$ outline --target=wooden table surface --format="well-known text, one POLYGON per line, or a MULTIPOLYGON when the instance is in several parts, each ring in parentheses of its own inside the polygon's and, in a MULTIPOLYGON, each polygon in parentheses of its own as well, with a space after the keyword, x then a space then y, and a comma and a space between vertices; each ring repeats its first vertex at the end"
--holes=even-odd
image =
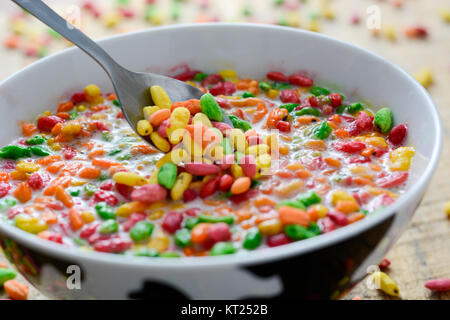
MULTIPOLYGON (((434 84, 428 89, 442 116, 444 127, 444 146, 441 161, 422 203, 409 226, 400 239, 387 255, 392 263, 388 273, 399 285, 402 299, 450 299, 450 292, 433 294, 423 286, 426 281, 433 278, 450 277, 450 222, 443 209, 444 205, 450 198, 450 183, 447 175, 450 174, 450 91, 448 87, 450 80, 450 23, 445 23, 439 16, 439 11, 443 8, 450 10, 450 0, 406 0, 401 8, 396 8, 393 4, 396 0, 375 1, 363 0, 329 0, 330 7, 335 13, 335 19, 318 18, 320 32, 360 45, 381 55, 413 74, 424 68, 428 68, 433 72, 434 84), (366 22, 369 17, 366 11, 370 5, 377 5, 381 13, 382 30, 376 38, 366 27, 366 22), (426 26, 430 36, 425 40, 409 39, 404 35, 405 27, 418 24, 426 26), (393 28, 397 38, 394 42, 383 32, 385 28, 393 28), (350 20, 355 13, 362 19, 359 25, 351 25, 350 20)), ((273 8, 273 1, 251 0, 229 0, 224 8, 224 1, 211 0, 211 6, 202 13, 201 19, 220 5, 218 17, 222 20, 231 21, 243 20, 242 12, 243 2, 251 9, 256 20, 267 21, 276 21, 280 19, 287 19, 293 23, 299 18, 300 26, 308 29, 310 18, 314 12, 320 13, 321 0, 310 0, 291 13, 282 8, 273 8)), ((0 80, 36 59, 25 56, 16 50, 8 50, 1 48, 0 53, 0 80)), ((142 21, 135 19, 113 29, 107 29, 95 21, 88 20, 84 22, 85 31, 92 36, 97 37, 149 26, 142 21)), ((363 281, 350 292, 346 299, 359 296, 364 299, 391 299, 382 293, 368 289, 363 281)), ((196 17, 197 4, 188 5, 178 22, 193 21, 196 17)), ((8 10, 0 10, 0 30, 8 30, 8 10)), ((31 287, 29 299, 46 299, 43 295, 31 287)), ((50 53, 64 47, 59 44, 49 46, 50 53)), ((102 1, 104 10, 108 10, 111 1, 102 1)), ((167 1, 160 0, 161 8, 167 8, 167 1)), ((295 3, 299 0, 284 0, 288 3, 295 3)), ((4 258, 0 253, 0 262, 5 262, 4 258)), ((0 290, 0 298, 5 297, 4 293, 0 290)), ((64 3, 80 3, 75 0, 64 3)), ((0 37, 4 38, 6 34, 2 31, 0 37)), ((166 23, 164 14, 161 23, 166 23)), ((38 25, 32 29, 37 30, 38 25)))

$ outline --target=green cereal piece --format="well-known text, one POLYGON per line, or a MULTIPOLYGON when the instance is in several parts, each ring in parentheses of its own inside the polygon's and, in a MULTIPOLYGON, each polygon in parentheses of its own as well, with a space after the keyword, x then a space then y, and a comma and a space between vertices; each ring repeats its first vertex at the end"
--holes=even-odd
POLYGON ((321 232, 320 228, 317 223, 313 222, 311 222, 310 227, 309 225, 308 230, 314 234, 315 235, 319 235, 321 232))
POLYGON ((350 114, 355 114, 360 111, 364 110, 364 106, 359 102, 357 102, 352 104, 348 106, 347 105, 346 111, 350 114))
POLYGON ((176 231, 174 235, 174 240, 177 246, 182 247, 186 247, 191 245, 191 234, 190 230, 186 229, 181 229, 177 231, 176 231))
POLYGON ((273 84, 273 88, 276 90, 282 91, 283 90, 290 89, 293 87, 290 84, 282 82, 277 82, 273 84))
POLYGON ((279 106, 279 108, 288 110, 289 113, 293 111, 295 108, 299 106, 297 103, 285 103, 287 104, 283 104, 279 106))
POLYGON ((16 276, 17 275, 15 271, 11 269, 5 268, 0 268, 0 286, 4 286, 3 285, 6 281, 14 279, 16 276))
POLYGON ((316 108, 310 107, 306 107, 300 110, 295 113, 296 116, 309 115, 317 116, 321 116, 321 111, 316 108))
POLYGON ((167 251, 162 253, 161 252, 160 257, 171 258, 177 258, 181 256, 179 253, 171 251, 167 251))
POLYGON ((252 93, 248 91, 246 91, 242 94, 242 98, 245 98, 254 97, 256 96, 252 93))
POLYGON ((215 99, 210 93, 207 93, 202 96, 200 100, 202 114, 203 112, 210 120, 217 121, 221 122, 223 119, 223 117, 221 109, 219 105, 215 99))
POLYGON ((0 212, 3 211, 5 211, 10 208, 17 204, 17 201, 13 199, 9 198, 5 199, 0 200, 0 212))
POLYGON ((272 85, 268 82, 266 81, 263 81, 259 82, 259 88, 264 91, 268 91, 268 90, 272 89, 272 85))
POLYGON ((0 158, 17 160, 18 159, 31 156, 31 151, 29 148, 25 148, 20 146, 12 145, 8 146, 4 146, 0 151, 0 158))
POLYGON ((216 216, 202 215, 198 215, 198 217, 197 217, 199 222, 210 223, 216 223, 223 222, 228 224, 231 225, 234 223, 234 217, 230 216, 219 216, 221 217, 216 216))
POLYGON ((46 140, 43 136, 37 135, 33 137, 27 140, 26 139, 26 144, 31 145, 36 145, 43 144, 46 140))
POLYGON ((294 208, 305 210, 306 210, 306 207, 303 202, 296 200, 282 200, 284 201, 280 201, 276 206, 276 208, 278 208, 282 206, 288 206, 294 208))
POLYGON ((326 96, 330 94, 330 91, 324 88, 316 86, 310 89, 310 93, 314 95, 315 96, 322 96, 320 95, 326 96))
POLYGON ((77 118, 79 114, 78 113, 77 111, 71 111, 73 112, 69 112, 70 120, 73 120, 77 118))
POLYGON ((391 130, 393 123, 393 117, 392 113, 390 109, 385 107, 377 111, 374 118, 374 124, 379 128, 382 133, 387 133, 391 130))
POLYGON ((69 189, 69 191, 70 195, 76 197, 80 195, 80 189, 78 188, 76 189, 69 189))
POLYGON ((102 134, 102 139, 105 141, 109 142, 113 140, 113 138, 112 134, 108 131, 103 131, 102 134))
POLYGON ((296 200, 302 203, 307 207, 314 204, 320 203, 322 200, 322 198, 313 191, 309 191, 309 192, 304 193, 296 200))
POLYGON ((90 196, 92 196, 95 192, 98 189, 95 187, 96 186, 90 183, 88 183, 84 185, 84 191, 85 195, 90 196))
POLYGON ((199 223, 199 219, 195 217, 189 217, 184 220, 184 225, 186 228, 191 230, 192 229, 199 223))
POLYGON ((41 146, 31 146, 33 147, 29 147, 30 152, 34 155, 39 156, 47 156, 51 154, 51 152, 47 149, 41 146))
POLYGON ((120 102, 116 99, 114 101, 113 99, 113 104, 117 107, 121 107, 121 106, 120 102))
POLYGON ((252 250, 255 249, 260 246, 260 245, 262 241, 262 236, 258 229, 255 228, 250 230, 249 231, 246 235, 243 243, 243 247, 248 250, 252 250))
POLYGON ((328 138, 332 131, 332 129, 330 125, 329 125, 327 121, 323 121, 320 125, 316 126, 313 130, 313 133, 316 138, 323 140, 327 138, 328 138))
POLYGON ((292 225, 287 225, 285 228, 285 232, 288 237, 294 240, 302 240, 314 237, 317 235, 313 232, 302 226, 294 224, 290 224, 292 225))
POLYGON ((134 252, 134 256, 143 257, 159 257, 159 253, 154 249, 146 248, 141 248, 134 252))
POLYGON ((252 127, 248 122, 247 122, 241 119, 234 115, 230 115, 228 116, 232 123, 234 128, 237 128, 242 130, 245 132, 253 128, 252 127))
POLYGON ((168 189, 171 189, 174 185, 176 180, 177 174, 177 167, 175 164, 171 163, 166 163, 159 169, 158 176, 158 183, 168 189))
POLYGON ((236 248, 234 247, 232 243, 226 242, 217 242, 212 248, 210 252, 210 255, 213 256, 222 255, 233 254, 236 252, 236 248))
POLYGON ((154 229, 154 225, 151 223, 147 221, 139 221, 131 228, 129 233, 131 238, 136 242, 141 241, 147 240, 151 235, 154 229))
POLYGON ((345 112, 345 110, 350 106, 346 105, 342 105, 338 107, 335 110, 335 111, 337 114, 341 114, 345 112))
POLYGON ((102 234, 109 234, 117 232, 119 228, 117 221, 113 220, 107 220, 101 224, 98 230, 99 233, 102 234))
POLYGON ((115 149, 111 150, 108 154, 108 156, 113 156, 123 151, 121 150, 123 149, 115 149))
POLYGON ((115 212, 107 203, 103 202, 100 202, 96 204, 95 209, 98 214, 102 219, 106 220, 111 219, 115 219, 116 217, 115 212))
POLYGON ((202 81, 209 75, 205 73, 199 73, 195 74, 195 75, 193 79, 195 81, 201 82, 202 81))
POLYGON ((233 148, 231 144, 231 143, 228 138, 224 137, 222 140, 222 145, 224 154, 229 154, 233 153, 233 148))

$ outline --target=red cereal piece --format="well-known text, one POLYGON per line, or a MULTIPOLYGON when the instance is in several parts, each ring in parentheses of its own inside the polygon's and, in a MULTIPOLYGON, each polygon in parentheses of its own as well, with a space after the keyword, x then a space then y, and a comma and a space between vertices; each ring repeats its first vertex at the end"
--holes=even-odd
POLYGON ((193 201, 197 198, 197 192, 195 190, 191 189, 187 189, 183 194, 183 202, 186 203, 193 201))
POLYGON ((408 172, 393 172, 387 176, 377 180, 376 182, 379 187, 384 188, 392 188, 397 187, 407 181, 409 175, 408 172))
POLYGON ((119 202, 116 196, 111 192, 110 192, 103 190, 99 190, 94 193, 94 200, 97 202, 105 202, 109 205, 112 206, 116 206, 118 203, 119 202))
POLYGON ((291 130, 290 123, 286 121, 279 121, 276 126, 277 129, 281 132, 289 133, 291 130))
POLYGON ((181 225, 183 220, 183 216, 180 212, 172 211, 165 214, 162 224, 162 228, 166 231, 171 234, 174 234, 177 230, 181 228, 181 225))
POLYGON ((115 253, 119 253, 127 250, 132 247, 132 242, 128 240, 118 238, 120 239, 115 239, 101 240, 95 243, 94 248, 94 250, 101 252, 115 253))
POLYGON ((407 37, 412 38, 424 39, 428 37, 428 33, 427 29, 423 26, 417 25, 418 26, 414 26, 408 27, 405 31, 405 33, 407 37))
POLYGON ((54 126, 58 123, 61 123, 65 121, 61 118, 57 116, 43 116, 38 119, 37 124, 38 129, 45 132, 50 132, 54 126))
POLYGON ((408 132, 407 126, 404 124, 400 124, 392 128, 390 133, 388 139, 391 143, 395 145, 399 145, 402 144, 405 139, 407 135, 407 130, 408 132))
POLYGON ((356 141, 339 141, 332 144, 335 150, 344 152, 349 153, 356 153, 361 151, 366 147, 364 143, 356 141))
POLYGON ((216 223, 210 226, 207 231, 210 239, 214 241, 214 242, 227 241, 231 240, 231 233, 228 224, 221 222, 220 223, 216 223))
POLYGON ((357 117, 355 122, 358 129, 362 130, 360 131, 363 132, 373 130, 373 120, 374 118, 366 113, 367 112, 359 112, 358 117, 357 117))
POLYGON ((168 193, 166 189, 163 187, 157 184, 147 184, 149 185, 144 185, 133 190, 131 194, 131 199, 134 201, 139 201, 147 203, 151 203, 158 202, 162 201, 166 199, 168 193))
POLYGON ((322 223, 322 229, 323 233, 328 233, 335 230, 337 227, 337 226, 334 222, 330 217, 326 217, 321 221, 322 223))
POLYGON ((349 222, 348 218, 344 213, 337 211, 332 211, 327 214, 327 216, 330 218, 338 225, 343 226, 347 225, 349 222))
POLYGON ((63 154, 65 160, 69 160, 73 159, 76 155, 77 154, 77 150, 74 148, 70 146, 68 146, 64 149, 63 154))
POLYGON ((11 188, 11 187, 8 183, 4 182, 0 182, 0 198, 2 198, 8 194, 11 188))
POLYGON ((73 94, 70 100, 72 102, 75 104, 81 103, 85 101, 86 100, 85 93, 83 92, 78 92, 73 94))
POLYGON ((266 76, 268 79, 277 82, 288 82, 288 79, 286 75, 280 72, 276 71, 270 71, 272 72, 268 72, 266 76))
POLYGON ((229 190, 233 182, 233 177, 227 173, 220 178, 219 185, 219 190, 223 192, 225 192, 229 190))
POLYGON ((207 182, 203 187, 200 192, 199 195, 201 198, 205 198, 214 194, 218 189, 219 185, 220 177, 215 177, 207 182))
POLYGON ((425 283, 425 287, 433 291, 443 292, 448 291, 450 291, 450 278, 439 278, 441 279, 436 279, 430 280, 425 283))
POLYGON ((290 84, 299 86, 304 87, 309 87, 313 85, 313 81, 311 78, 298 74, 291 74, 293 75, 289 76, 288 80, 290 84))
POLYGON ((380 265, 378 265, 380 269, 385 269, 389 268, 390 264, 391 266, 391 261, 389 259, 385 258, 378 264, 380 265))
POLYGON ((223 79, 221 75, 217 74, 209 74, 202 82, 202 86, 206 88, 207 87, 217 84, 219 82, 223 81, 223 79))
POLYGON ((280 98, 283 103, 295 103, 299 104, 300 103, 300 99, 297 95, 295 91, 291 89, 287 89, 282 91, 281 90, 280 98))
POLYGON ((44 184, 44 183, 43 179, 39 173, 35 172, 36 173, 31 174, 27 181, 29 186, 34 190, 37 190, 43 188, 44 184))
POLYGON ((138 222, 146 219, 147 217, 148 216, 144 213, 140 212, 133 212, 135 213, 131 213, 127 221, 125 221, 122 225, 123 229, 127 232, 138 222))
POLYGON ((133 192, 134 188, 135 187, 125 185, 123 184, 116 183, 115 186, 116 191, 123 197, 127 200, 130 201, 131 199, 131 193, 133 192))
POLYGON ((342 96, 340 94, 336 93, 331 93, 329 96, 331 101, 331 105, 335 108, 341 106, 342 102, 342 96))
POLYGON ((266 244, 270 247, 274 247, 284 245, 290 243, 291 241, 286 234, 282 233, 274 235, 271 236, 268 236, 266 240, 266 244))

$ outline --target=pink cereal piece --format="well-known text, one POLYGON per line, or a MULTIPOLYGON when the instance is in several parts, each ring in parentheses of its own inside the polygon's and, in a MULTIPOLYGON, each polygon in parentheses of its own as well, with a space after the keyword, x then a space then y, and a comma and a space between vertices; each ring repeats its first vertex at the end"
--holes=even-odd
POLYGON ((220 171, 220 167, 216 165, 212 164, 202 163, 189 163, 185 165, 186 172, 190 173, 197 176, 202 176, 218 174, 220 171))
POLYGON ((148 184, 137 188, 131 193, 131 199, 134 201, 139 201, 147 203, 153 203, 162 201, 166 199, 168 193, 166 189, 161 186, 157 184, 148 184))
POLYGON ((439 278, 441 279, 436 279, 430 280, 425 283, 425 287, 433 291, 443 292, 448 291, 450 291, 450 278, 439 278))
POLYGON ((217 129, 226 137, 227 131, 234 129, 231 126, 225 123, 221 122, 213 121, 212 123, 213 127, 217 129))
POLYGON ((256 158, 252 155, 246 155, 240 159, 240 165, 242 168, 244 174, 251 179, 252 179, 255 177, 256 173, 256 158))
POLYGON ((224 156, 220 164, 219 165, 220 169, 225 170, 229 169, 234 162, 235 156, 234 154, 229 154, 224 156))

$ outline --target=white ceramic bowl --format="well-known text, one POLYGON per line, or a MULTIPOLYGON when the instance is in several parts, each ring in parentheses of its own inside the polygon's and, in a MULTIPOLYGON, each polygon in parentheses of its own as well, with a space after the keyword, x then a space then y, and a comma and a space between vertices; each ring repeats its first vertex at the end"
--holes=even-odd
MULTIPOLYGON (((419 204, 438 162, 442 141, 441 126, 437 110, 425 89, 407 73, 381 57, 358 47, 315 33, 281 27, 244 24, 199 24, 155 28, 135 33, 117 36, 101 41, 101 45, 120 63, 132 70, 165 73, 174 66, 185 63, 194 68, 210 73, 226 68, 235 69, 241 75, 261 79, 269 69, 289 72, 308 70, 314 74, 316 83, 338 88, 348 96, 356 94, 370 101, 376 106, 389 106, 393 111, 396 123, 407 123, 410 129, 407 143, 417 149, 408 192, 391 206, 376 215, 328 234, 276 248, 257 250, 248 254, 207 258, 156 259, 136 258, 126 259, 118 255, 84 252, 41 240, 3 222, 0 223, 0 242, 11 261, 19 266, 25 276, 44 293, 52 297, 63 298, 205 298, 291 297, 328 298, 332 292, 341 292, 364 275, 368 266, 378 262, 397 238, 419 204), (82 277, 81 288, 71 290, 66 287, 66 278, 71 275, 70 265, 79 265, 82 277), (35 270, 23 267, 24 258, 35 266, 35 270)), ((4 116, 0 118, 0 145, 8 144, 19 132, 18 121, 33 120, 36 115, 56 105, 60 100, 90 83, 99 84, 103 92, 112 91, 112 86, 104 71, 76 47, 41 60, 5 80, 0 86, 0 111, 4 116)))

